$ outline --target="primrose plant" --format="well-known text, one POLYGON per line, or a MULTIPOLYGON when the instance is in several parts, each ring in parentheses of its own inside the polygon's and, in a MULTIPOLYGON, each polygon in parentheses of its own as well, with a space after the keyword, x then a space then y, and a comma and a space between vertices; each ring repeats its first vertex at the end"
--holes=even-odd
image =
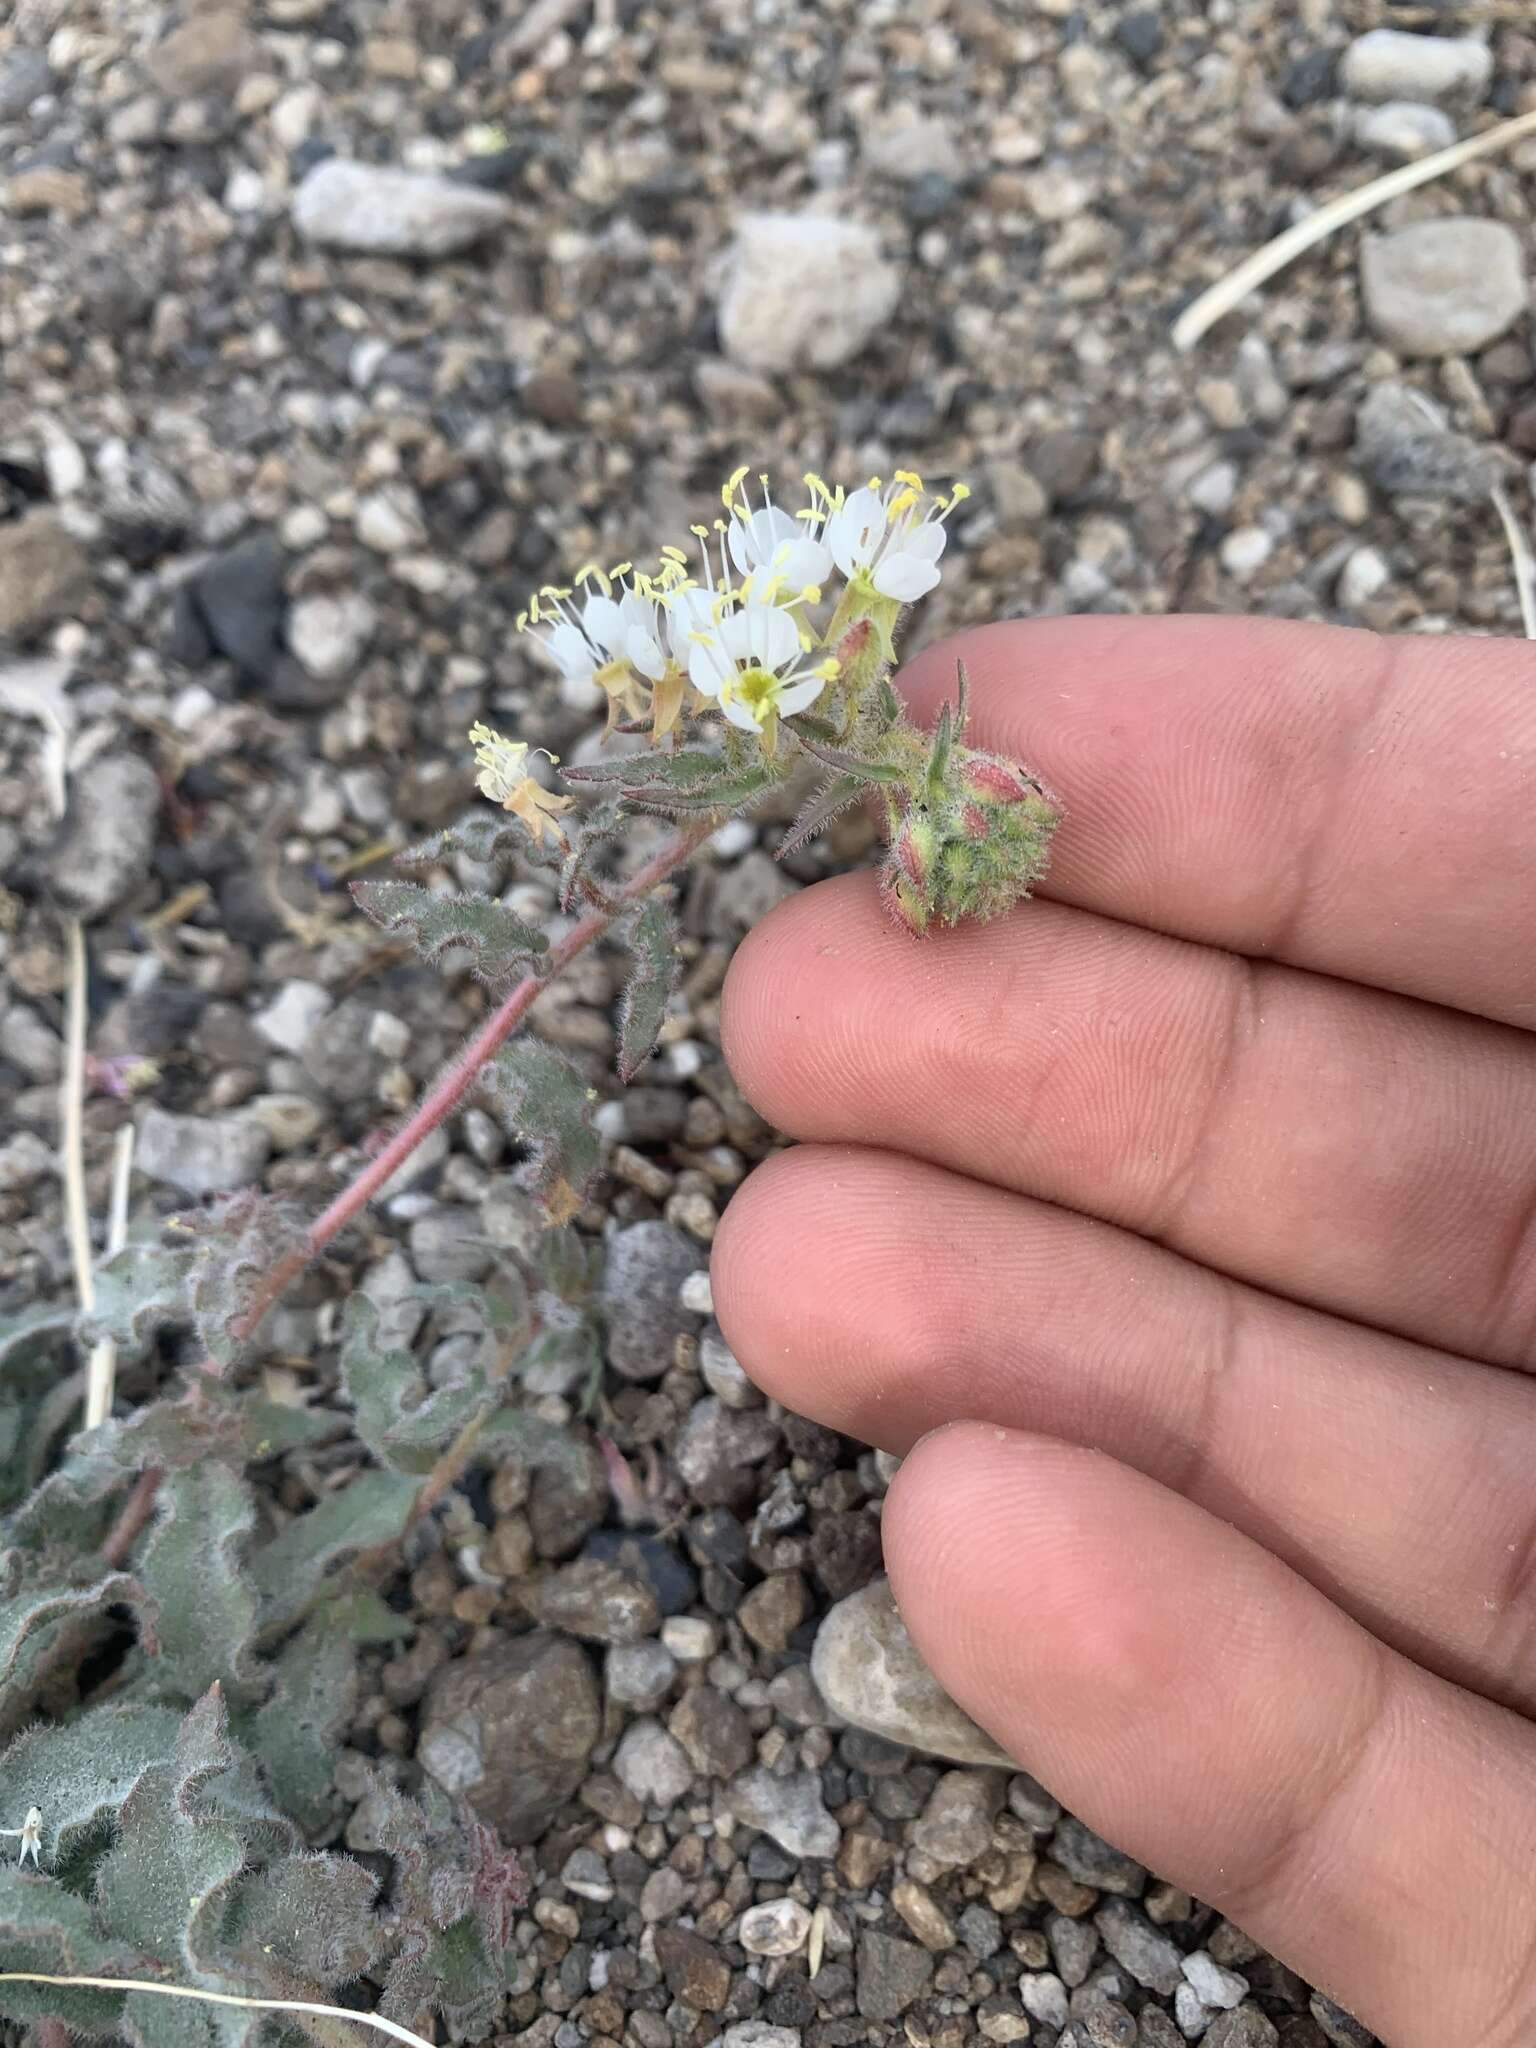
POLYGON ((889 677, 906 609, 936 586, 960 486, 935 497, 909 472, 846 492, 812 476, 796 511, 749 493, 743 470, 726 482, 720 513, 644 571, 629 563, 541 590, 521 622, 562 674, 606 698, 609 730, 649 744, 567 770, 559 792, 534 773, 541 750, 477 724, 470 735, 486 807, 401 858, 402 874, 353 885, 360 909, 430 958, 467 963, 492 992, 484 1023, 399 1129, 309 1223, 257 1192, 136 1239, 98 1269, 89 1312, 42 1304, 0 1325, 0 1744, 0 1831, 19 1851, 0 1866, 0 2016, 30 2027, 33 2048, 99 2038, 146 2048, 283 2048, 355 2038, 346 2016, 401 2041, 484 2039, 501 2009, 524 1882, 517 1860, 468 1807, 379 1771, 348 1819, 333 1778, 369 1661, 393 1653, 412 1625, 385 1597, 411 1543, 473 1544, 474 1514, 458 1483, 476 1461, 561 1459, 570 1444, 517 1404, 519 1379, 537 1365, 595 1389, 603 1361, 594 1294, 600 1250, 573 1228, 602 1162, 590 1084, 560 1052, 518 1031, 539 993, 587 946, 614 941, 633 957, 618 1016, 619 1072, 629 1080, 655 1048, 673 987, 678 941, 664 886, 724 821, 810 768, 819 784, 778 849, 788 853, 860 799, 877 805, 889 839, 879 883, 892 916, 911 933, 1008 910, 1043 871, 1058 807, 1019 764, 967 745, 965 679, 929 734, 909 723, 889 677), (365 1207, 421 1141, 473 1093, 507 1124, 551 1228, 484 1284, 420 1285, 405 1306, 423 1341, 472 1334, 434 1381, 362 1292, 345 1303, 334 1355, 314 1362, 330 1404, 280 1405, 258 1369, 262 1320, 287 1287, 365 1207), (80 1395, 69 1353, 110 1342, 118 1362, 115 1411, 102 1426, 71 1435, 80 1395), (518 866, 553 877, 563 918, 546 933, 503 901, 518 866), (625 845, 630 815, 673 816, 680 829, 654 853, 625 845), (497 878, 493 893, 458 893, 447 883, 455 859, 497 878), (346 1482, 327 1487, 309 1458, 321 1446, 346 1482))

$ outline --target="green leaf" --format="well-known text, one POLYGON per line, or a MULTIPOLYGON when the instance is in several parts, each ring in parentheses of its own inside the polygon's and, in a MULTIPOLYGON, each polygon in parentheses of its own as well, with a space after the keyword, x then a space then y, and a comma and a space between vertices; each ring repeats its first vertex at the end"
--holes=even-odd
POLYGON ((500 814, 471 815, 458 825, 441 831, 396 855, 394 865, 405 870, 442 866, 459 854, 480 865, 489 866, 499 861, 508 864, 526 849, 526 833, 522 827, 500 814))
POLYGON ((111 1338, 124 1358, 135 1359, 143 1355, 157 1330, 168 1324, 185 1324, 191 1319, 188 1285, 195 1257, 194 1247, 171 1247, 153 1242, 127 1245, 95 1269, 95 1299, 92 1309, 79 1316, 80 1339, 88 1345, 103 1337, 111 1338))
POLYGON ((865 759, 838 748, 824 745, 797 731, 797 736, 806 751, 841 774, 852 776, 866 783, 888 785, 903 782, 907 778, 900 768, 888 764, 865 759))
MULTIPOLYGON (((430 1392, 409 1351, 380 1345, 380 1315, 374 1303, 360 1291, 349 1296, 344 1316, 340 1368, 346 1394, 354 1409, 358 1435, 379 1460, 394 1470, 422 1474, 431 1470, 439 1454, 477 1414, 499 1401, 502 1392, 481 1358, 451 1383, 430 1392)), ((444 1297, 473 1306, 489 1322, 491 1303, 479 1288, 419 1289, 415 1297, 434 1304, 444 1297)))
POLYGON ((642 808, 667 812, 705 812, 738 807, 768 787, 774 778, 763 764, 732 765, 724 756, 708 750, 685 749, 675 752, 665 750, 563 770, 565 779, 573 783, 617 783, 626 802, 642 808))
POLYGON ((343 1434, 346 1422, 338 1412, 321 1408, 302 1407, 253 1397, 244 1410, 246 1429, 244 1461, 255 1464, 293 1449, 306 1448, 343 1434))
POLYGON ((55 1624, 95 1617, 114 1605, 129 1605, 141 1611, 148 1636, 153 1637, 155 1609, 142 1584, 128 1573, 108 1572, 88 1586, 38 1586, 8 1590, 0 1614, 0 1682, 8 1691, 23 1684, 25 1674, 31 1673, 30 1658, 38 1648, 38 1638, 55 1624))
POLYGON ((482 1079, 494 1107, 512 1133, 529 1147, 535 1164, 537 1193, 555 1223, 568 1222, 582 1207, 598 1169, 602 1149, 590 1113, 596 1095, 562 1054, 536 1038, 524 1037, 503 1048, 484 1070, 482 1079))
POLYGON ((867 787, 860 778, 850 775, 833 777, 807 800, 790 829, 775 851, 775 858, 782 860, 808 843, 838 816, 860 800, 867 787))
POLYGON ((271 1269, 301 1244, 305 1225, 294 1205, 256 1190, 242 1190, 197 1220, 197 1240, 186 1291, 198 1332, 207 1354, 227 1373, 249 1349, 251 1339, 241 1329, 257 1306, 271 1269))
POLYGON ((242 1829, 216 1801, 217 1782, 237 1761, 228 1737, 223 1698, 215 1686, 184 1717, 170 1762, 151 1765, 139 1778, 120 1808, 116 1841, 97 1871, 96 1899, 107 1924, 145 1953, 200 1982, 207 1965, 208 1947, 227 1903, 227 1891, 245 1867, 248 1852, 242 1829))
POLYGON ((359 1862, 340 1855, 301 1852, 236 1886, 223 1927, 225 1953, 234 1970, 260 1980, 270 1977, 273 1966, 325 1988, 352 1981, 374 1966, 388 1933, 375 1908, 379 1880, 359 1862))
POLYGON ((242 1731, 264 1766, 280 1805, 308 1832, 316 1832, 331 1822, 335 1812, 334 1776, 336 1757, 356 1705, 358 1679, 355 1637, 334 1621, 337 1603, 328 1605, 289 1641, 276 1661, 276 1684, 271 1698, 249 1718, 242 1731))
POLYGON ((246 1570, 249 1539, 256 1522, 252 1498, 244 1481, 225 1465, 210 1462, 166 1475, 157 1494, 155 1519, 138 1564, 144 1586, 159 1607, 159 1654, 148 1671, 154 1690, 188 1700, 200 1697, 216 1679, 236 1703, 258 1684, 250 1653, 259 1607, 246 1570))
POLYGON ((498 1959, 489 1955, 476 1920, 468 1914, 438 1933, 426 1960, 435 1980, 433 2003, 442 2014, 454 2040, 481 2040, 495 2019, 506 1991, 498 1959))
MULTIPOLYGON (((141 1974, 142 1957, 103 1929, 89 1904, 48 1877, 25 1871, 8 1861, 0 1867, 0 1969, 44 1974, 105 1976, 141 1974)), ((116 2032, 123 2001, 121 1993, 52 1986, 0 1983, 0 2015, 19 2022, 56 2017, 74 2033, 91 2038, 116 2032)))
POLYGON ((146 1771, 172 1757, 182 1717, 168 1708, 133 1701, 94 1707, 65 1724, 35 1724, 0 1753, 0 1814, 19 1816, 34 1802, 43 1808, 42 1868, 59 1872, 88 1851, 90 1843, 113 1826, 123 1804, 146 1771))
POLYGON ((679 963, 677 923, 668 905, 655 895, 645 901, 625 934, 633 956, 633 967, 619 1004, 619 1073, 626 1084, 632 1081, 655 1048, 677 976, 679 963))
POLYGON ((364 1470, 296 1519, 274 1539, 254 1552, 251 1577, 263 1602, 263 1629, 270 1629, 299 1616, 319 1590, 328 1572, 341 1560, 358 1552, 397 1540, 403 1532, 419 1488, 419 1480, 392 1472, 364 1470))
POLYGON ((476 976, 488 983, 499 985, 549 952, 547 936, 490 897, 437 894, 417 884, 397 880, 355 881, 351 892, 361 908, 385 929, 404 932, 426 960, 435 960, 449 947, 462 946, 472 955, 476 976))
POLYGON ((398 1613, 376 1592, 365 1589, 354 1593, 341 1595, 325 1604, 318 1617, 321 1626, 360 1646, 391 1645, 409 1641, 416 1634, 416 1626, 406 1615, 398 1613))

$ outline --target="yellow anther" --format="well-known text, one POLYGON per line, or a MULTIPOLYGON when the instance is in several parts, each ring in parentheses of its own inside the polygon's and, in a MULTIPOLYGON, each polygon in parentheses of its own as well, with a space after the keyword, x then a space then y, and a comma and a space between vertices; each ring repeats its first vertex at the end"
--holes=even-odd
POLYGON ((727 510, 734 510, 737 493, 743 480, 748 473, 750 465, 744 463, 733 473, 722 487, 721 494, 722 502, 727 510))

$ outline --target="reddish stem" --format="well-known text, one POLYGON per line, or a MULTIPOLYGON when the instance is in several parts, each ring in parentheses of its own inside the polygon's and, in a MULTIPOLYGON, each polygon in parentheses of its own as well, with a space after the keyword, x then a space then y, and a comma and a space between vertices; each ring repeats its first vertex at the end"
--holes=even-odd
POLYGON ((607 907, 591 910, 552 950, 544 972, 526 977, 503 1001, 454 1062, 433 1085, 406 1123, 310 1226, 302 1241, 272 1267, 250 1307, 230 1328, 237 1340, 249 1338, 288 1286, 380 1190, 417 1146, 457 1108, 476 1082, 485 1065, 526 1016, 537 997, 572 960, 608 930, 625 907, 648 894, 691 854, 715 828, 714 821, 687 830, 642 867, 607 907))
POLYGON ((104 1562, 114 1569, 122 1564, 137 1537, 149 1520, 162 1476, 161 1468, 150 1466, 140 1473, 115 1524, 102 1544, 101 1553, 104 1562))

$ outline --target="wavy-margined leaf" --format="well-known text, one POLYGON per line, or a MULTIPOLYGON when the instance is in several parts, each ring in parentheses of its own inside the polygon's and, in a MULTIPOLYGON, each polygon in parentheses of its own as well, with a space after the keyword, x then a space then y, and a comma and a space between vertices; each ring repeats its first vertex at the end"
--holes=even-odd
POLYGON ((500 813, 488 813, 469 816, 458 824, 438 832, 395 855, 395 866, 404 870, 440 867, 457 855, 483 866, 510 862, 527 850, 526 829, 500 813))
POLYGON ((275 1539, 257 1549, 252 1560, 252 1579, 263 1601, 262 1624, 265 1631, 297 1617, 309 1604, 336 1563, 361 1551, 395 1541, 403 1533, 419 1488, 419 1480, 396 1472, 367 1470, 357 1473, 346 1484, 290 1523, 275 1539))
POLYGON ((632 969, 619 1003, 619 1072, 625 1083, 631 1082, 655 1048, 677 976, 679 962, 677 925, 671 909, 655 894, 646 900, 625 933, 632 955, 632 969))
POLYGON ((496 1299, 483 1289, 466 1284, 419 1288, 410 1297, 430 1308, 466 1308, 483 1328, 482 1352, 448 1384, 430 1390, 410 1351, 381 1342, 381 1319, 376 1305, 360 1291, 349 1298, 344 1316, 340 1366, 347 1397, 354 1410, 358 1434, 376 1457, 393 1470, 423 1474, 431 1469, 438 1456, 474 1417, 499 1401, 513 1342, 527 1327, 522 1305, 496 1299))
POLYGON ((773 780, 768 770, 759 764, 732 765, 723 755, 704 750, 685 749, 674 752, 664 750, 564 770, 567 781, 616 784, 626 802, 644 809, 678 813, 705 813, 718 809, 734 809, 761 793, 773 780))
POLYGON ((375 1910, 379 1879, 361 1863, 341 1855, 301 1851, 244 1880, 235 1888, 222 1929, 223 1954, 237 1971, 261 1980, 275 1968, 322 1986, 351 1982, 368 1970, 379 1957, 388 1935, 387 1923, 375 1910))
POLYGON ((526 1036, 503 1048, 483 1071, 482 1082, 492 1105, 514 1136, 530 1147, 535 1167, 537 1192, 554 1223, 567 1223, 582 1207, 600 1163, 601 1145, 591 1117, 596 1095, 564 1056, 544 1042, 526 1036))
MULTIPOLYGON (((142 1959, 130 1946, 105 1931, 89 1903, 50 1878, 19 1868, 8 1859, 0 1868, 0 1965, 6 1971, 31 1971, 48 1975, 105 1976, 138 1974, 142 1959)), ((0 2015, 21 2022, 51 2017, 63 2022, 72 2037, 93 2038, 116 2033, 123 2002, 122 1993, 0 1982, 0 2015)))
POLYGON ((190 1700, 201 1696, 216 1679, 235 1703, 259 1685, 251 1653, 259 1606, 244 1563, 256 1517, 249 1487, 230 1467, 212 1461, 165 1475, 156 1498, 155 1519, 139 1556, 139 1574, 159 1610, 159 1654, 146 1673, 156 1694, 190 1700))
POLYGON ((282 1809, 310 1833, 325 1827, 335 1814, 334 1774, 337 1754, 356 1705, 358 1677, 356 1640, 336 1620, 330 1603, 289 1641, 276 1661, 274 1689, 271 1698, 241 1723, 241 1735, 261 1761, 282 1809))
POLYGON ((438 894, 410 881, 386 880, 354 882, 351 892, 361 908, 385 929, 405 933, 426 960, 435 960, 450 947, 462 947, 470 954, 477 977, 490 984, 504 982, 521 969, 537 964, 548 951, 548 937, 504 905, 488 897, 438 894))
POLYGON ((35 1723, 0 1752, 0 1813, 19 1816, 35 1803, 43 1807, 41 1867, 72 1879, 73 1863, 113 1830, 122 1805, 145 1770, 172 1757, 182 1716, 170 1708, 130 1700, 101 1705, 63 1724, 35 1723), (37 1787, 47 1787, 46 1801, 39 1798, 37 1787))
POLYGON ((96 1268, 94 1306, 79 1317, 81 1339, 87 1343, 110 1337, 124 1358, 140 1357, 158 1329, 168 1324, 187 1323, 191 1318, 188 1285, 195 1257, 195 1247, 145 1243, 128 1245, 96 1268))
POLYGON ((4 1576, 6 1564, 20 1561, 16 1552, 0 1556, 0 1686, 4 1691, 8 1710, 29 1679, 36 1683, 38 1657, 61 1624, 90 1620, 115 1606, 131 1606, 140 1612, 144 1635, 153 1642, 156 1607, 137 1578, 124 1572, 107 1571, 91 1583, 81 1585, 7 1584, 4 1576))

